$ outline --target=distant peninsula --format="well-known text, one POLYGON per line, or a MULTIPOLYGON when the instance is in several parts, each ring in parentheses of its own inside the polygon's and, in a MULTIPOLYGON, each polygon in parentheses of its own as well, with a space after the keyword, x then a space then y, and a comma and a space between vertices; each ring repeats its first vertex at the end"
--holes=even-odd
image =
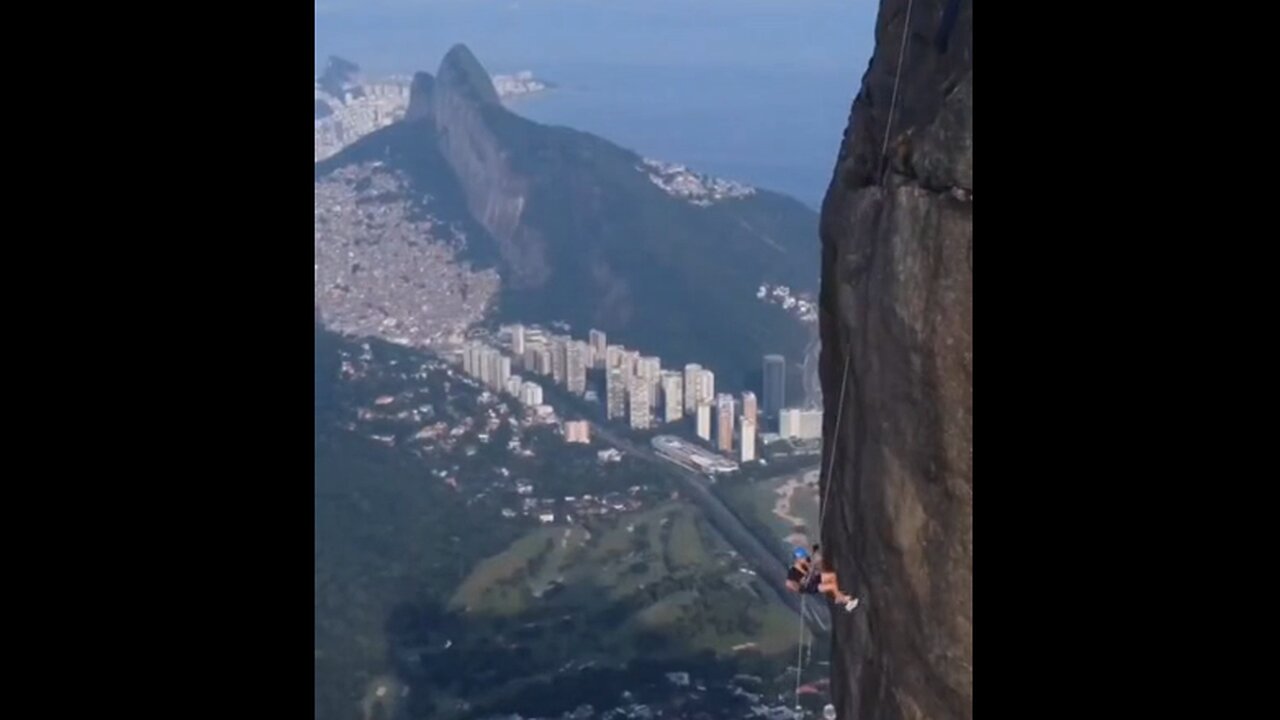
POLYGON ((492 81, 501 99, 507 100, 538 93, 555 88, 554 84, 536 78, 531 71, 526 70, 510 75, 492 75, 492 81))

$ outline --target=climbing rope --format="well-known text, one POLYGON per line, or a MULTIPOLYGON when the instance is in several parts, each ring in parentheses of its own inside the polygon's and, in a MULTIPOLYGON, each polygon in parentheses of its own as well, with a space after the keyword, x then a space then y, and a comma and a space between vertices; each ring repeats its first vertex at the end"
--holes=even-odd
MULTIPOLYGON (((836 453, 836 445, 834 441, 830 450, 827 471, 825 478, 824 498, 821 504, 820 517, 818 527, 818 537, 821 542, 826 513, 829 506, 829 497, 830 489, 833 484, 832 475, 836 453)), ((846 346, 846 355, 835 423, 833 433, 833 441, 839 434, 845 401, 847 383, 852 354, 849 347, 846 346)))
MULTIPOLYGON (((797 712, 801 710, 799 695, 803 665, 805 621, 804 615, 806 598, 802 590, 800 596, 799 629, 796 670, 795 697, 795 708, 797 712)), ((846 360, 843 373, 835 427, 836 435, 838 432, 843 412, 851 355, 846 347, 846 360)), ((818 528, 818 537, 821 538, 821 530, 825 517, 826 510, 828 506, 829 490, 831 486, 831 473, 833 469, 835 453, 834 443, 831 452, 827 475, 827 485, 822 503, 818 528)), ((815 571, 821 572, 821 568, 815 567, 815 571)), ((809 582, 805 577, 804 582, 809 582)))
MULTIPOLYGON (((827 511, 829 507, 830 490, 833 484, 833 473, 836 454, 836 440, 840 434, 852 355, 850 346, 846 345, 845 352, 845 359, 830 452, 821 505, 817 537, 821 539, 827 511)), ((890 103, 881 151, 881 161, 887 167, 887 151, 891 136, 905 55, 910 33, 910 27, 914 1, 908 0, 890 103)), ((800 609, 800 629, 797 656, 795 696, 795 710, 801 710, 799 694, 803 664, 805 596, 802 591, 800 609)))
MULTIPOLYGON (((913 0, 908 0, 907 8, 891 97, 889 112, 887 117, 881 153, 881 161, 885 163, 887 151, 891 136, 905 54, 910 35, 909 31, 913 8, 913 0)), ((829 457, 828 468, 818 527, 818 537, 821 538, 826 515, 829 505, 828 501, 836 452, 834 442, 829 457)), ((846 346, 846 356, 836 419, 833 434, 833 439, 839 436, 844 404, 846 397, 846 389, 852 352, 846 346)))
MULTIPOLYGON (((913 0, 908 0, 907 8, 891 97, 889 112, 887 117, 881 153, 882 163, 886 160, 887 151, 891 136, 905 54, 910 35, 909 31, 913 8, 913 0)), ((826 514, 829 506, 828 502, 836 451, 834 442, 829 457, 828 468, 818 527, 818 537, 821 538, 826 514)), ((846 356, 836 419, 833 431, 833 439, 839 436, 844 404, 846 397, 845 393, 851 358, 851 353, 846 346, 846 356)))
POLYGON ((899 88, 902 69, 909 37, 909 32, 914 0, 908 0, 906 15, 895 74, 895 78, 891 96, 891 100, 881 152, 881 161, 887 166, 886 155, 891 135, 899 88))
POLYGON ((801 676, 803 664, 803 659, 805 620, 804 615, 806 598, 802 592, 800 598, 799 623, 799 631, 796 670, 795 695, 795 708, 798 712, 801 708, 799 700, 799 693, 801 682, 801 676))

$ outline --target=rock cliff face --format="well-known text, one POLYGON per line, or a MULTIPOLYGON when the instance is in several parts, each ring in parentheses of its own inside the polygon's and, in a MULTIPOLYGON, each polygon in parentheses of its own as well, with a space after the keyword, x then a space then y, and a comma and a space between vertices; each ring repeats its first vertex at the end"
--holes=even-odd
POLYGON ((835 614, 832 680, 836 706, 841 719, 972 718, 972 112, 971 1, 963 0, 882 0, 877 25, 877 47, 857 96, 822 213, 821 372, 826 406, 825 447, 835 454, 822 540, 845 588, 865 602, 853 615, 835 614), (894 103, 895 75, 901 72, 894 103))
POLYGON ((514 288, 539 287, 547 281, 550 273, 543 240, 539 233, 521 223, 523 212, 529 200, 528 182, 510 167, 509 158, 490 123, 490 117, 506 115, 489 75, 466 47, 459 45, 451 49, 444 58, 437 76, 432 103, 441 152, 454 169, 472 215, 494 238, 508 264, 507 280, 514 288))

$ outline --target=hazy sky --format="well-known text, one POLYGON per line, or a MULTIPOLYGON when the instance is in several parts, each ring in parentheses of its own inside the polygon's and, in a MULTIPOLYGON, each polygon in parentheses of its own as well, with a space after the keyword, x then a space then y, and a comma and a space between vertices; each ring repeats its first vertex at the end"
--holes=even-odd
POLYGON ((425 70, 434 73, 449 46, 466 43, 491 73, 529 70, 562 86, 541 100, 520 104, 516 111, 538 121, 590 131, 640 153, 688 164, 696 169, 786 192, 817 208, 826 189, 852 102, 872 52, 876 0, 316 0, 315 47, 317 68, 331 53, 352 60, 371 76, 425 70))
POLYGON ((661 66, 805 69, 843 69, 860 77, 872 50, 872 29, 878 2, 867 0, 315 0, 315 50, 318 64, 331 53, 351 58, 371 72, 433 70, 449 45, 466 42, 491 69, 536 68, 540 64, 588 63, 661 66))

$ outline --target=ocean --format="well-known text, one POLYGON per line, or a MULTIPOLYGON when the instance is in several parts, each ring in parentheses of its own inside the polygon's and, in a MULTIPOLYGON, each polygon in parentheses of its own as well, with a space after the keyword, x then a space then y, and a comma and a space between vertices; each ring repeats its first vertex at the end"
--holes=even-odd
POLYGON ((791 195, 817 210, 828 185, 847 120, 850 104, 860 82, 860 73, 809 69, 772 70, 696 69, 624 65, 550 64, 534 69, 538 76, 557 85, 554 89, 513 102, 512 110, 535 121, 589 131, 650 158, 686 164, 691 169, 791 195))

